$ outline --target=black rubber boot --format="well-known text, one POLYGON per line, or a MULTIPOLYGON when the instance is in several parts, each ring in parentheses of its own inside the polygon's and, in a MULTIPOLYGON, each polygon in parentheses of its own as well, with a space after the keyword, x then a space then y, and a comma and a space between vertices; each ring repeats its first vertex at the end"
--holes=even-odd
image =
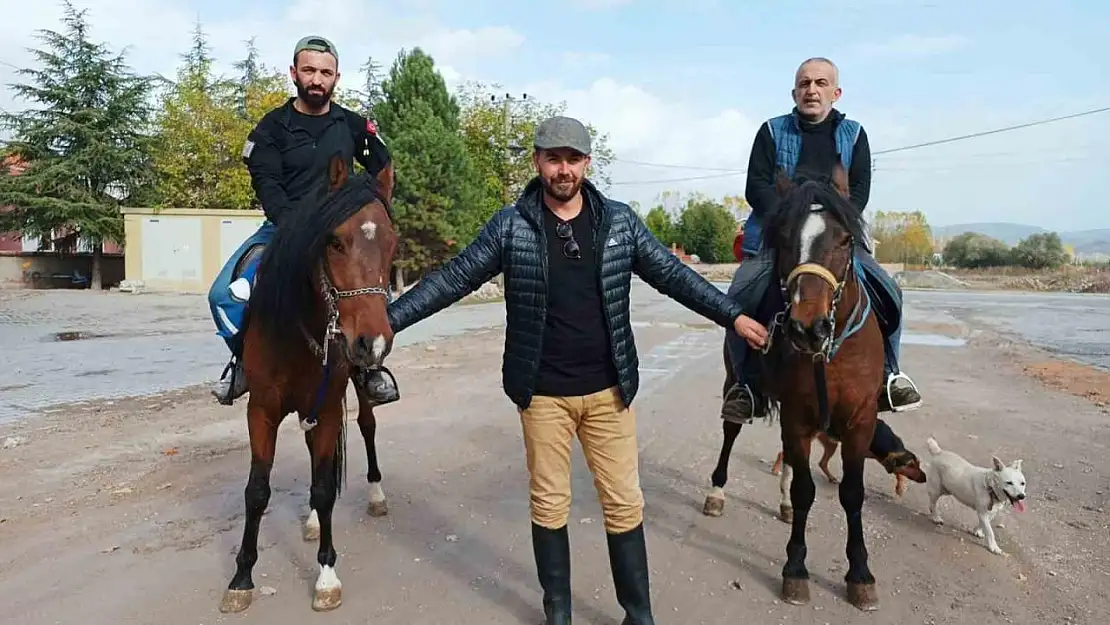
POLYGON ((383 367, 379 369, 359 369, 351 376, 356 386, 356 390, 371 404, 375 406, 391 403, 399 400, 400 396, 396 380, 389 370, 383 367))
POLYGON ((651 609, 649 586, 649 573, 643 527, 642 522, 639 526, 625 533, 607 536, 611 568, 618 602, 627 614, 621 625, 655 625, 651 609))
POLYGON ((748 387, 737 383, 732 385, 724 396, 722 404, 721 418, 727 421, 744 425, 752 423, 755 412, 755 405, 754 396, 748 387))
POLYGON ((545 625, 572 625, 571 615, 570 554, 568 531, 566 525, 556 531, 532 523, 532 540, 539 581, 543 591, 543 606, 545 617, 545 625))

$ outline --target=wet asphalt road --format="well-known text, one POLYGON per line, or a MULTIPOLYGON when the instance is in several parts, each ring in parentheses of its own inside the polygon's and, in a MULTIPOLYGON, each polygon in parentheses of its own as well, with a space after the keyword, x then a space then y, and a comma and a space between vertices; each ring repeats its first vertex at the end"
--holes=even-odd
MULTIPOLYGON (((93 294, 83 291, 0 292, 0 352, 5 366, 0 372, 0 423, 23 419, 56 404, 150 394, 211 382, 219 376, 227 359, 226 347, 215 334, 203 296, 149 294, 145 295, 93 294)), ((905 316, 908 322, 967 323, 1000 331, 1069 358, 1110 370, 1110 296, 997 292, 907 291, 905 316)), ((397 336, 395 347, 426 342, 504 323, 504 303, 456 306, 418 324, 397 336)), ((687 324, 703 326, 709 322, 665 298, 641 282, 633 290, 633 324, 687 324)), ((904 332, 903 343, 919 342, 923 337, 904 332)))
POLYGON ((958 320, 973 326, 986 327, 1032 344, 1055 354, 1110 371, 1110 296, 1081 294, 1052 293, 932 291, 906 291, 905 298, 907 302, 906 318, 912 322, 944 322, 945 318, 958 320))

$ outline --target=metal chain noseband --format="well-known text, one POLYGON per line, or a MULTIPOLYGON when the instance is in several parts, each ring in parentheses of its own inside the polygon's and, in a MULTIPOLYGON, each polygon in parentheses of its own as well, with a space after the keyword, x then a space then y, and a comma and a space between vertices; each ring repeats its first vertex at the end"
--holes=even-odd
POLYGON ((389 293, 385 287, 364 287, 356 289, 340 291, 332 285, 322 267, 319 272, 321 293, 325 301, 327 322, 325 328, 323 340, 318 343, 306 330, 304 332, 310 347, 316 355, 321 357, 324 365, 328 363, 329 345, 341 332, 339 328, 339 316, 338 303, 340 299, 369 295, 380 295, 388 297, 389 293))
POLYGON ((388 298, 389 292, 384 287, 365 287, 357 289, 341 291, 332 285, 324 270, 319 268, 320 288, 326 307, 326 317, 327 321, 322 341, 317 342, 308 331, 301 326, 304 335, 309 346, 316 355, 321 357, 323 375, 317 389, 315 400, 308 415, 303 416, 300 422, 300 428, 307 433, 316 426, 318 409, 323 399, 323 394, 331 376, 331 369, 329 361, 329 346, 341 332, 339 328, 339 315, 338 303, 340 299, 368 295, 381 295, 388 298))

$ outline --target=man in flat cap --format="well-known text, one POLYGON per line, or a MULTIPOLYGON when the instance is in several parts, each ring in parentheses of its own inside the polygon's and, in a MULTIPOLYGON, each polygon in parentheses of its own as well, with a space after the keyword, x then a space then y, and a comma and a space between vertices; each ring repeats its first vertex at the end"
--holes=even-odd
POLYGON ((547 625, 568 625, 571 621, 570 549, 567 527, 571 501, 571 443, 578 436, 603 508, 610 563, 618 602, 625 611, 624 625, 653 625, 639 473, 635 414, 631 407, 639 385, 636 351, 629 316, 632 273, 683 305, 761 346, 767 335, 764 327, 739 312, 741 308, 657 241, 630 206, 603 196, 585 176, 591 160, 591 135, 577 119, 559 116, 542 121, 535 133, 533 159, 537 174, 525 187, 517 201, 494 215, 474 240, 454 260, 427 276, 388 307, 395 334, 463 298, 500 273, 504 274, 507 336, 502 368, 504 391, 517 407, 521 420, 530 485, 532 539, 547 625))

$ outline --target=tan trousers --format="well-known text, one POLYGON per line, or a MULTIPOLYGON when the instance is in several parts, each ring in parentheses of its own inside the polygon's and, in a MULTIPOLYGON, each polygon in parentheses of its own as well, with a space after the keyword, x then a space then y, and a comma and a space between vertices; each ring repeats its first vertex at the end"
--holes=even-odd
POLYGON ((567 397, 534 396, 527 410, 520 411, 530 482, 530 509, 533 523, 549 529, 558 529, 568 523, 571 506, 571 443, 576 434, 580 442, 603 510, 606 533, 615 534, 635 529, 643 520, 643 497, 639 481, 635 413, 631 408, 625 406, 616 386, 587 396, 567 397))

